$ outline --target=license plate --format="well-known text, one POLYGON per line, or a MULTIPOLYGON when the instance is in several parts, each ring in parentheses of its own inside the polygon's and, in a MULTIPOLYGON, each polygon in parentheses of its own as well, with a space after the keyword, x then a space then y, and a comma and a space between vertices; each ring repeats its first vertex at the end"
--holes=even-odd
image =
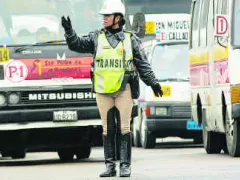
POLYGON ((148 21, 150 22, 145 22, 145 33, 148 34, 155 34, 156 29, 155 24, 155 22, 153 21, 148 21))
POLYGON ((77 113, 77 111, 54 111, 53 116, 54 121, 74 121, 78 120, 77 113))
POLYGON ((162 88, 163 94, 163 98, 164 96, 167 97, 171 96, 171 87, 169 86, 161 86, 162 88))
POLYGON ((202 124, 198 124, 194 121, 192 120, 188 120, 187 123, 186 127, 187 125, 186 129, 187 127, 187 130, 202 130, 202 124))

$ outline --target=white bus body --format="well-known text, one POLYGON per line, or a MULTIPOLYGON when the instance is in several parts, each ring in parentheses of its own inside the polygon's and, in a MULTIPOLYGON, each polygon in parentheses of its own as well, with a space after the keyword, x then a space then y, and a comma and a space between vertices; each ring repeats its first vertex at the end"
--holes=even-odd
POLYGON ((193 119, 199 123, 203 122, 203 134, 204 146, 207 153, 220 153, 222 150, 232 156, 240 156, 240 124, 239 120, 240 114, 240 73, 239 69, 240 61, 240 50, 239 29, 239 20, 240 0, 195 0, 192 2, 191 15, 190 42, 190 52, 189 61, 190 67, 191 99, 193 119))

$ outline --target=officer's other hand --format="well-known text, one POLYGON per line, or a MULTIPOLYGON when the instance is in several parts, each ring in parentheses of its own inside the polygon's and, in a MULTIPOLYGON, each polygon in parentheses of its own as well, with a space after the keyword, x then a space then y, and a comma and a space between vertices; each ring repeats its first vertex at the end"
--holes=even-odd
POLYGON ((72 29, 72 27, 71 21, 68 15, 67 19, 63 16, 62 15, 61 21, 62 25, 66 32, 67 31, 72 29))
POLYGON ((159 83, 157 83, 151 86, 151 87, 156 97, 162 97, 163 93, 163 92, 159 83))

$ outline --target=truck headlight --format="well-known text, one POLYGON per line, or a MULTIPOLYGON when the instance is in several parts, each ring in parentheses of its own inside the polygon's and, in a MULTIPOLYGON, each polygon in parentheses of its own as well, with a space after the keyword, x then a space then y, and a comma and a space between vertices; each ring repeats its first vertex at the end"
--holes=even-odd
POLYGON ((164 115, 164 116, 168 115, 168 111, 167 107, 156 107, 156 115, 164 115))
POLYGON ((2 106, 6 104, 6 99, 5 95, 1 94, 0 95, 0 106, 2 106))
POLYGON ((12 93, 8 96, 8 100, 9 104, 15 104, 19 103, 20 98, 18 94, 16 93, 12 93))

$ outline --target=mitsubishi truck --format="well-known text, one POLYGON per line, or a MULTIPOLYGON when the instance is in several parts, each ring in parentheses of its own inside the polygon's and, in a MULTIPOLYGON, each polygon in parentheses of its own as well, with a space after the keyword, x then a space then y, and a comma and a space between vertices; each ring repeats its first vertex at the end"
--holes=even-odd
POLYGON ((0 14, 0 150, 2 157, 23 158, 26 156, 26 152, 52 151, 57 152, 61 160, 71 160, 76 156, 77 159, 88 158, 91 152, 91 143, 97 131, 101 136, 101 122, 99 113, 96 104, 95 94, 92 91, 91 86, 90 70, 94 55, 77 53, 69 50, 64 37, 64 32, 61 26, 61 15, 70 16, 72 21, 73 27, 79 36, 84 35, 92 31, 102 27, 102 18, 98 13, 102 6, 104 0, 20 0, 1 0, 0 5, 1 9, 0 14))

